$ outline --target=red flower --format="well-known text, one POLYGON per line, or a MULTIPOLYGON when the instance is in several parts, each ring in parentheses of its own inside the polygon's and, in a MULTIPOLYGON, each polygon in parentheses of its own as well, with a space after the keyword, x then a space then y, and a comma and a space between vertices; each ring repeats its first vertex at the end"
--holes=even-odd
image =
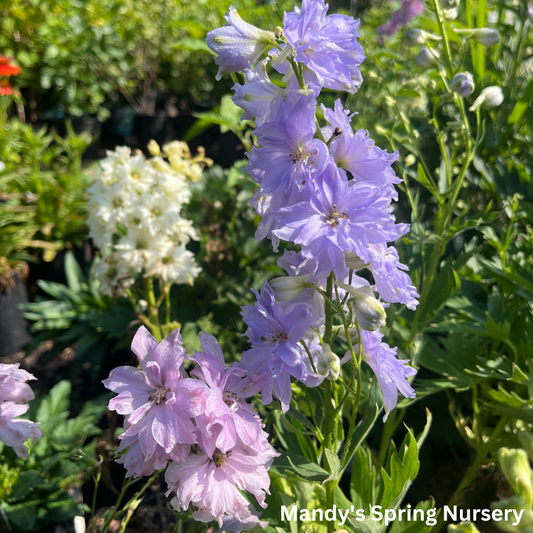
POLYGON ((13 89, 8 80, 6 79, 4 80, 0 80, 0 96, 5 96, 10 95, 13 93, 13 89))
POLYGON ((8 77, 11 76, 16 76, 20 73, 22 69, 18 66, 12 63, 12 59, 4 56, 0 56, 0 76, 8 77))

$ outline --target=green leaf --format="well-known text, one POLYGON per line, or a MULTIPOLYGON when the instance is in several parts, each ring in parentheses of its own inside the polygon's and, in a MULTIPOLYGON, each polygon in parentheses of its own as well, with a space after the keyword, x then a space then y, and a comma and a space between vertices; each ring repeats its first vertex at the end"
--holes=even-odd
POLYGON ((276 459, 275 464, 277 463, 279 469, 284 467, 282 465, 285 458, 288 463, 288 469, 292 469, 297 475, 307 480, 321 483, 328 478, 329 473, 317 464, 310 461, 304 457, 291 453, 276 459))
POLYGON ((36 500, 10 505, 5 502, 0 502, 0 506, 5 513, 11 525, 20 531, 31 531, 34 529, 37 516, 37 507, 40 501, 36 500))
POLYGON ((329 475, 327 479, 322 483, 324 483, 330 480, 336 479, 339 474, 341 465, 340 460, 336 453, 326 448, 325 449, 325 455, 328 467, 329 475))
MULTIPOLYGON (((413 519, 409 521, 406 519, 396 519, 393 523, 388 533, 427 533, 432 529, 432 525, 427 525, 426 521, 421 519, 413 519)), ((434 501, 430 500, 426 500, 426 501, 418 503, 414 509, 410 509, 412 514, 416 508, 424 511, 423 516, 427 519, 429 510, 434 509, 434 501)), ((407 516, 406 512, 402 517, 403 518, 407 516)), ((437 515, 437 509, 436 511, 434 519, 437 515)), ((410 515, 414 517, 414 514, 410 515)))
POLYGON ((86 283, 85 277, 82 271, 80 266, 74 257, 73 253, 70 251, 68 251, 65 257, 65 273, 67 280, 68 287, 75 293, 80 293, 82 290, 82 283, 86 283))
POLYGON ((214 56, 216 55, 207 45, 204 39, 194 38, 184 38, 178 42, 171 45, 174 50, 178 50, 192 52, 198 52, 214 56))
POLYGON ((355 453, 352 468, 350 487, 351 500, 355 508, 364 509, 366 514, 370 511, 370 507, 374 501, 374 478, 375 474, 373 469, 371 452, 360 445, 355 453))
POLYGON ((27 495, 38 486, 46 482, 37 470, 30 470, 30 471, 22 472, 16 482, 9 496, 9 501, 15 502, 26 498, 27 495))
POLYGON ((41 428, 44 433, 53 428, 54 425, 68 417, 69 399, 71 391, 71 383, 65 380, 60 382, 52 388, 46 397, 40 403, 37 413, 36 420, 41 423, 41 428))
POLYGON ((314 436, 316 434, 313 432, 305 431, 297 429, 286 417, 285 415, 281 414, 280 417, 281 422, 283 426, 286 430, 290 432, 295 433, 310 435, 314 436))
POLYGON ((423 168, 420 162, 417 167, 417 174, 419 183, 428 189, 437 199, 440 198, 439 193, 432 182, 428 177, 423 168))

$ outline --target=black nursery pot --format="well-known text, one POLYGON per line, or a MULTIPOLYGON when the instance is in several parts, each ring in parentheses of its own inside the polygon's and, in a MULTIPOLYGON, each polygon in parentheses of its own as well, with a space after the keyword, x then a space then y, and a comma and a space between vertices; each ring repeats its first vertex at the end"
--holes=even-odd
POLYGON ((16 353, 29 344, 32 339, 28 331, 28 322, 24 316, 24 312, 18 307, 21 304, 28 303, 28 296, 25 284, 16 273, 12 276, 15 282, 14 286, 0 293, 0 357, 4 357, 16 353))
POLYGON ((168 118, 168 114, 166 110, 157 110, 155 116, 137 115, 135 118, 132 135, 137 139, 136 147, 143 151, 148 156, 147 144, 153 139, 161 146, 170 140, 171 132, 171 126, 168 118))

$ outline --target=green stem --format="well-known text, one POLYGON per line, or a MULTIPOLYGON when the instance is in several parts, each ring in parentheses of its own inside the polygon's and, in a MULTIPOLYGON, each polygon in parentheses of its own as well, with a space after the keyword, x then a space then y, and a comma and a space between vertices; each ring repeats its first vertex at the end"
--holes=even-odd
MULTIPOLYGON (((479 87, 483 87, 483 82, 485 71, 485 61, 487 52, 485 47, 477 42, 476 47, 476 65, 477 83, 479 87)), ((485 27, 486 22, 485 5, 485 0, 477 0, 476 25, 477 29, 485 27)))
MULTIPOLYGON (((333 442, 333 434, 334 420, 332 402, 332 393, 330 380, 326 378, 324 387, 325 405, 325 426, 324 447, 330 449, 335 453, 333 442)), ((331 273, 327 280, 326 293, 327 299, 325 303, 325 327, 324 342, 331 345, 333 318, 333 311, 331 303, 333 292, 333 273, 331 273)), ((332 509, 334 501, 334 492, 336 484, 336 480, 327 481, 325 488, 326 492, 326 509, 332 509)), ((327 526, 328 533, 333 533, 335 526, 334 521, 328 521, 327 526)), ((326 460, 326 456, 324 453, 324 460, 326 460)))
POLYGON ((155 298, 153 278, 151 276, 143 277, 143 281, 148 307, 148 318, 150 322, 150 329, 152 333, 158 342, 161 342, 162 336, 159 320, 159 316, 157 303, 155 298))
POLYGON ((98 466, 97 473, 95 477, 95 483, 92 502, 91 511, 91 533, 95 533, 97 525, 96 510, 96 501, 98 489, 102 471, 101 466, 98 466))
POLYGON ((437 21, 439 26, 439 30, 442 38, 444 47, 446 62, 446 67, 448 78, 451 79, 453 75, 453 67, 449 43, 447 33, 445 26, 445 21, 444 16, 441 5, 439 0, 433 0, 433 3, 437 17, 437 21))

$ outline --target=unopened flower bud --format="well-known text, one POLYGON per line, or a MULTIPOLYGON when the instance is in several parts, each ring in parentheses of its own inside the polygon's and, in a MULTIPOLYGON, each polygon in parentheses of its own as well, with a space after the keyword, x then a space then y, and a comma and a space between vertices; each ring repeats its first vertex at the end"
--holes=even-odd
POLYGON ((366 263, 361 260, 356 254, 352 252, 346 251, 345 254, 345 260, 346 266, 350 269, 357 270, 355 271, 360 270, 366 267, 366 263))
POLYGON ((416 61, 419 66, 425 69, 433 67, 437 65, 439 54, 435 50, 432 54, 428 48, 424 47, 420 49, 420 50, 416 57, 416 61))
POLYGON ((467 72, 463 72, 455 75, 452 80, 450 84, 450 88, 461 97, 465 97, 471 95, 475 88, 475 85, 473 77, 471 73, 467 72))
POLYGON ((372 291, 369 287, 362 287, 357 289, 341 282, 336 282, 336 285, 350 293, 355 317, 360 328, 369 331, 373 331, 383 326, 386 321, 386 313, 381 303, 375 297, 372 291))
MULTIPOLYGON (((358 331, 356 327, 349 327, 348 331, 352 345, 358 344, 359 338, 358 331)), ((346 332, 344 326, 334 326, 332 331, 342 339, 342 340, 347 341, 347 337, 346 332)))
POLYGON ((500 87, 496 86, 491 86, 484 89, 483 90, 470 108, 469 111, 476 111, 480 106, 485 109, 491 109, 498 106, 503 102, 504 98, 503 92, 500 87))
POLYGON ((460 0, 442 0, 441 3, 443 10, 447 10, 456 8, 460 5, 460 0))
POLYGON ((499 31, 497 29, 489 28, 479 28, 472 36, 474 41, 486 47, 490 47, 498 43, 500 39, 499 31))
POLYGON ((289 276, 279 277, 271 280, 269 283, 274 292, 277 301, 285 302, 293 299, 305 289, 307 283, 308 275, 302 275, 298 276, 289 276))
POLYGON ((283 35, 283 28, 279 27, 281 26, 276 26, 274 31, 275 37, 276 39, 280 39, 283 35))
POLYGON ((498 43, 500 39, 499 30, 492 28, 481 28, 477 29, 455 29, 456 33, 467 35, 471 37, 474 41, 486 47, 490 47, 498 43))
POLYGON ((446 20, 450 21, 455 20, 458 16, 458 9, 456 8, 452 8, 450 9, 444 10, 443 13, 446 20))
POLYGON ((517 496, 521 497, 527 507, 531 507, 533 500, 533 481, 532 477, 533 473, 530 467, 527 455, 525 451, 521 449, 517 449, 501 448, 498 452, 498 457, 503 473, 513 489, 517 496))
POLYGON ((319 356, 317 360, 317 370, 320 375, 324 376, 328 379, 332 381, 336 380, 339 376, 341 371, 341 366, 339 357, 332 351, 330 346, 325 342, 322 346, 322 352, 319 356))
POLYGON ((410 47, 414 47, 425 43, 428 39, 437 40, 441 40, 441 37, 424 31, 417 28, 410 28, 405 34, 403 40, 404 45, 410 47))
POLYGON ((426 39, 426 32, 417 28, 411 28, 404 34, 403 41, 404 45, 411 48, 425 43, 426 39))
POLYGON ((161 152, 160 148, 158 144, 155 140, 152 139, 148 144, 147 148, 148 148, 149 153, 153 156, 160 156, 161 152))

